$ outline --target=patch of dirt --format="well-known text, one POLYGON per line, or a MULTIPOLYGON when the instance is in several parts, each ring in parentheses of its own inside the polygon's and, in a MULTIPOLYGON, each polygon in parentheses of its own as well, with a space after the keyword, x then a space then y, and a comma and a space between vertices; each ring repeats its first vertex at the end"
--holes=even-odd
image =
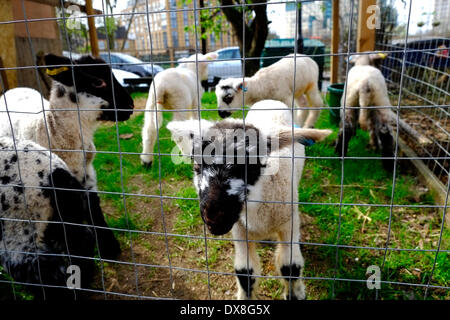
POLYGON ((434 110, 420 109, 430 117, 430 119, 414 110, 403 110, 401 114, 403 119, 416 130, 425 136, 432 139, 433 143, 427 146, 421 146, 412 138, 404 134, 402 135, 409 147, 413 149, 418 156, 430 158, 430 160, 423 160, 424 162, 429 168, 441 181, 445 185, 447 185, 448 177, 444 170, 449 171, 450 165, 448 158, 448 153, 450 149, 450 136, 445 132, 450 132, 450 120, 448 116, 443 114, 443 112, 432 112, 434 110), (434 160, 433 158, 447 158, 447 159, 438 159, 434 160))
MULTIPOLYGON (((137 299, 141 296, 145 297, 204 300, 209 298, 224 300, 233 299, 237 289, 234 275, 216 273, 234 273, 233 265, 234 249, 232 243, 225 238, 221 240, 208 240, 208 256, 215 255, 215 261, 209 264, 209 280, 205 260, 205 239, 189 239, 173 236, 178 233, 174 230, 177 216, 183 212, 177 205, 175 199, 163 199, 151 197, 133 197, 127 201, 127 211, 137 222, 140 233, 136 236, 124 231, 119 237, 121 243, 122 253, 116 263, 104 263, 103 268, 99 267, 92 288, 107 293, 97 293, 89 296, 93 299, 137 299), (214 253, 212 247, 219 248, 214 253)), ((264 275, 277 275, 274 264, 275 245, 260 245, 259 249, 264 275)), ((159 185, 157 181, 146 182, 140 175, 131 178, 130 185, 136 186, 135 194, 152 195, 159 195, 159 185)), ((312 234, 319 232, 313 218, 302 214, 302 241, 309 241, 313 238, 312 234)), ((165 195, 173 196, 182 189, 192 186, 190 181, 164 181, 162 183, 165 195)), ((278 295, 274 296, 273 289, 260 284, 259 291, 259 299, 281 298, 282 286, 279 282, 278 295)), ((102 206, 105 215, 118 218, 121 214, 116 207, 107 201, 103 201, 102 206)), ((203 225, 191 229, 190 235, 203 237, 205 233, 203 225)), ((308 247, 303 253, 306 260, 310 261, 313 248, 308 247)), ((320 269, 328 268, 327 263, 319 264, 320 269)), ((207 237, 213 237, 208 232, 207 237)))

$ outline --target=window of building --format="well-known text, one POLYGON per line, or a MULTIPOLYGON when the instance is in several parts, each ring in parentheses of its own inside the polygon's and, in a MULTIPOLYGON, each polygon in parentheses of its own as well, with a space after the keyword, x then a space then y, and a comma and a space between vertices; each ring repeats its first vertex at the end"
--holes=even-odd
POLYGON ((177 27, 177 19, 176 12, 170 12, 171 26, 174 29, 178 28, 177 27))
POLYGON ((163 32, 163 43, 165 48, 169 47, 168 46, 167 36, 167 32, 163 32))
POLYGON ((294 2, 290 2, 286 3, 286 5, 285 10, 288 11, 294 11, 296 8, 296 3, 294 2))
POLYGON ((183 20, 184 26, 188 26, 189 24, 188 11, 184 11, 183 14, 183 20))
POLYGON ((188 47, 190 46, 189 38, 189 34, 187 31, 185 34, 185 46, 188 47))
POLYGON ((178 35, 177 31, 173 31, 172 33, 173 47, 177 48, 179 46, 178 41, 178 35))

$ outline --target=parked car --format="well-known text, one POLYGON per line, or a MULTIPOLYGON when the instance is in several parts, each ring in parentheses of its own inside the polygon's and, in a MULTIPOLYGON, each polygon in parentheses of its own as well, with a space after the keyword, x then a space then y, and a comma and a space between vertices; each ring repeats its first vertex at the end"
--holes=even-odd
POLYGON ((135 57, 123 53, 113 52, 101 52, 100 55, 102 59, 109 63, 109 56, 111 56, 111 62, 113 68, 134 73, 141 77, 147 77, 156 75, 156 74, 164 69, 158 65, 153 64, 153 73, 152 70, 152 63, 147 63, 135 57))
POLYGON ((133 73, 126 71, 118 69, 112 68, 112 71, 116 79, 122 86, 126 87, 127 85, 124 80, 129 78, 132 79, 139 78, 139 76, 133 73))
POLYGON ((218 55, 218 59, 208 64, 208 82, 211 83, 215 82, 214 78, 221 78, 238 78, 243 76, 242 69, 242 63, 240 59, 241 57, 239 47, 229 47, 221 49, 215 51, 218 55), (231 59, 237 59, 235 60, 229 60, 231 59))

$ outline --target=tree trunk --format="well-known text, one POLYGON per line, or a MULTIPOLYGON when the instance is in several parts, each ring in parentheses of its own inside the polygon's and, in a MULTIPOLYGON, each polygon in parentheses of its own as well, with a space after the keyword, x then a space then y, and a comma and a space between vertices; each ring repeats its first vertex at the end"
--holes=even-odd
POLYGON ((303 54, 304 50, 303 44, 302 27, 302 3, 298 4, 298 16, 297 35, 298 33, 297 42, 297 53, 302 54, 303 54))
MULTIPOLYGON (((204 54, 205 55, 207 51, 207 44, 205 36, 204 38, 205 33, 205 29, 203 24, 202 12, 200 9, 199 14, 200 14, 199 18, 201 31, 201 48, 202 54, 204 54)), ((204 0, 199 0, 199 8, 202 9, 204 6, 204 0)))
MULTIPOLYGON (((225 16, 232 26, 234 33, 237 37, 241 53, 241 56, 248 58, 256 58, 258 59, 245 60, 245 76, 251 76, 259 69, 260 63, 259 58, 263 50, 268 33, 268 20, 266 10, 267 7, 266 0, 254 0, 250 3, 259 4, 252 6, 245 7, 247 11, 254 11, 254 17, 247 25, 244 21, 245 13, 240 12, 234 7, 223 7, 221 9, 225 16)), ((235 5, 236 3, 232 0, 221 0, 221 5, 226 6, 235 5)))

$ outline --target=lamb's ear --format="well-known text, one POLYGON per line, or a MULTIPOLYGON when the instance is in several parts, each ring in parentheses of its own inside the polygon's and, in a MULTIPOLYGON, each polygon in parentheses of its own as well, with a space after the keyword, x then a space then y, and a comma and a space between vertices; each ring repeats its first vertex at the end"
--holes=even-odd
POLYGON ((293 139, 297 142, 302 144, 306 146, 311 146, 316 142, 321 141, 331 134, 333 130, 323 129, 308 129, 294 128, 293 132, 291 127, 284 127, 277 134, 271 135, 271 144, 274 145, 273 140, 278 138, 278 146, 280 149, 287 146, 292 145, 293 139))
POLYGON ((216 60, 218 58, 218 54, 215 52, 212 52, 208 53, 204 56, 206 60, 216 60))
POLYGON ((67 86, 73 86, 73 79, 70 65, 73 65, 72 61, 68 58, 63 56, 59 56, 52 54, 48 54, 44 56, 45 63, 47 66, 46 72, 50 77, 59 82, 67 86))
POLYGON ((189 119, 191 120, 179 121, 172 121, 166 126, 171 133, 172 139, 177 145, 180 149, 184 155, 189 155, 192 153, 193 141, 194 137, 200 136, 199 128, 200 130, 200 126, 203 133, 210 128, 215 123, 202 119, 199 124, 199 120, 189 119))
POLYGON ((369 54, 369 58, 371 62, 373 62, 377 60, 382 60, 386 58, 387 56, 387 54, 385 53, 380 53, 382 52, 378 53, 369 54))
POLYGON ((246 82, 242 80, 238 80, 234 82, 234 89, 239 92, 239 91, 243 90, 245 92, 247 91, 246 82))

